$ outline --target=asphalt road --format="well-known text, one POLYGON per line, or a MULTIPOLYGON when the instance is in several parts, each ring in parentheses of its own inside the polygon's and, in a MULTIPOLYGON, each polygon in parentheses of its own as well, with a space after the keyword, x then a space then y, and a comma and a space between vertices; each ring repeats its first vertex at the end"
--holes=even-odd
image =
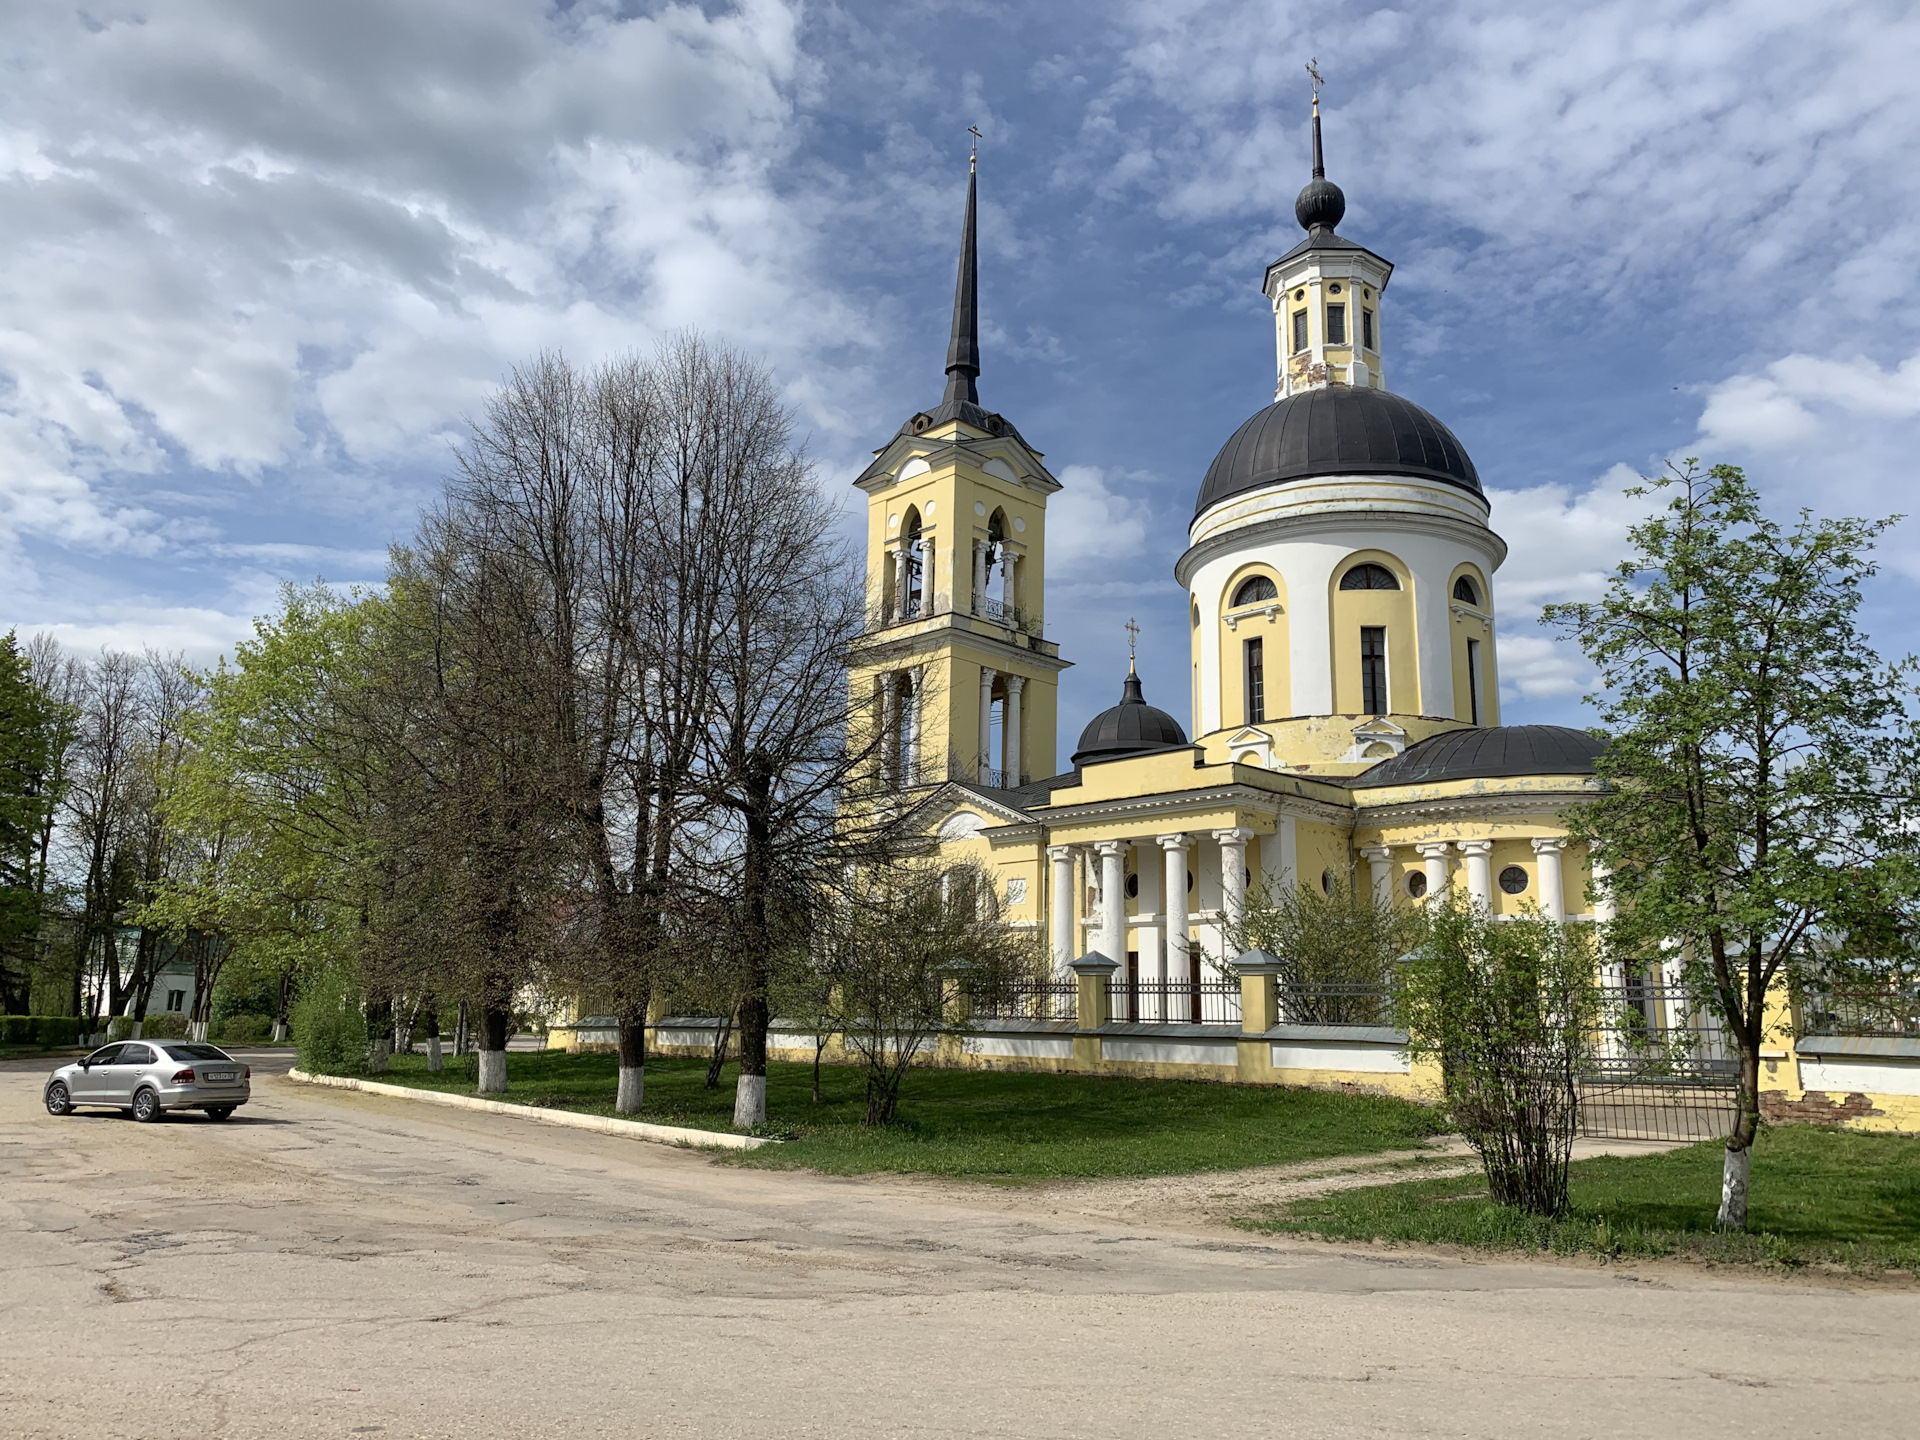
POLYGON ((1730 1278, 1686 1270, 1499 1264, 1265 1241, 1206 1224, 1101 1218, 1098 1186, 1024 1192, 740 1171, 665 1147, 338 1091, 267 1076, 256 1062, 255 1103, 225 1125, 190 1116, 147 1127, 108 1114, 53 1120, 38 1105, 43 1066, 0 1066, 0 1434, 8 1437, 605 1436, 1088 1436, 1912 1436, 1920 1409, 1920 1292, 1730 1278))

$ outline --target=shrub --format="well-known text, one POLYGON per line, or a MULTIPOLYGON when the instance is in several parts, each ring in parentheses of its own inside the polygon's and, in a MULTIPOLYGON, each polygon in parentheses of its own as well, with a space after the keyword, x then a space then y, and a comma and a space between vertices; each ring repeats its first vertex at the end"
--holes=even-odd
POLYGON ((255 1014, 234 1014, 216 1023, 213 1029, 213 1037, 220 1042, 236 1044, 256 1044, 266 1041, 271 1032, 272 1022, 271 1017, 255 1014))
POLYGON ((366 1068, 369 1036, 362 1004, 363 996, 356 978, 335 967, 311 977, 292 1009, 291 1022, 301 1068, 313 1073, 347 1075, 362 1073, 366 1068))
POLYGON ((1450 895, 1431 915, 1425 940, 1401 968, 1397 1002, 1415 1057, 1441 1061, 1449 1116, 1482 1159, 1493 1200, 1528 1213, 1551 1217, 1565 1213, 1568 1203, 1568 1166, 1578 1118, 1577 1081, 1588 1065, 1600 1015, 1589 926, 1556 923, 1536 911, 1495 923, 1480 904, 1450 895))
POLYGON ((127 1016, 114 1016, 107 1019, 106 1034, 108 1043, 127 1040, 131 1036, 132 1018, 127 1016))
POLYGON ((24 1016, 0 1016, 0 1043, 12 1045, 23 1045, 33 1043, 36 1037, 36 1021, 38 1017, 24 1016))
POLYGON ((184 1015, 174 1012, 149 1012, 142 1024, 142 1037, 153 1039, 185 1039, 188 1033, 188 1022, 184 1015))
POLYGON ((41 1016, 30 1018, 35 1028, 34 1038, 43 1046, 52 1047, 74 1046, 79 1043, 82 1018, 75 1016, 41 1016))

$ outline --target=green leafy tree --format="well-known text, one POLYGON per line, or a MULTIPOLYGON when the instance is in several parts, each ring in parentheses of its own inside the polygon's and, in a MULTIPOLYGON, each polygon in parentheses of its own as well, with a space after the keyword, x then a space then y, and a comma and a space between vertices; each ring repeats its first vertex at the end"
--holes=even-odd
POLYGON ((1910 710, 1914 661, 1882 662, 1857 623, 1862 583, 1875 572, 1867 553, 1892 520, 1816 519, 1804 511, 1790 528, 1769 519, 1740 469, 1689 460, 1636 494, 1667 496, 1665 509, 1631 531, 1632 551, 1597 602, 1548 607, 1545 620, 1575 638, 1599 671, 1603 690, 1591 698, 1613 738, 1597 766, 1610 791, 1569 818, 1572 831, 1586 842, 1618 909, 1608 937, 1615 953, 1639 956, 1677 948, 1689 987, 1719 1015, 1739 1055, 1738 1118, 1727 1141, 1718 1224, 1733 1230, 1746 1225, 1751 1149, 1759 1121, 1760 1052, 1787 986, 1816 978, 1821 954, 1903 906, 1920 840, 1914 801, 1919 737, 1910 710))
POLYGON ((1578 1122, 1578 1082, 1589 1061, 1601 1018, 1590 927, 1557 923, 1534 911, 1496 921, 1480 906, 1451 895, 1430 913, 1419 946, 1399 968, 1395 1001, 1414 1056, 1442 1064, 1447 1109, 1453 1122, 1481 1157, 1493 1199, 1502 1204, 1549 1217, 1565 1212, 1568 1199, 1568 1167, 1578 1122))
POLYGON ((33 675, 12 631, 0 638, 0 1012, 26 1011, 31 962, 41 917, 40 885, 36 883, 38 840, 55 799, 51 782, 55 764, 53 707, 33 675))

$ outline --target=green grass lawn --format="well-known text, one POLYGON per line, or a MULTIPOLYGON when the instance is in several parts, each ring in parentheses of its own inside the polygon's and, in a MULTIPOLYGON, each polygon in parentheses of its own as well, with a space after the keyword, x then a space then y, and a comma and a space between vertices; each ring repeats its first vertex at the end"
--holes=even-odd
MULTIPOLYGON (((839 1174, 920 1172, 1010 1182, 1079 1177, 1162 1175, 1280 1163, 1417 1146, 1444 1127, 1425 1106, 1379 1097, 1190 1082, 961 1070, 916 1070, 908 1078, 895 1124, 877 1132, 864 1126, 864 1074, 850 1065, 824 1067, 822 1104, 811 1099, 811 1066, 774 1062, 768 1076, 769 1131, 789 1143, 726 1155, 728 1163, 777 1168, 808 1168, 839 1174)), ((611 1115, 616 1076, 614 1056, 509 1052, 507 1101, 611 1115)), ((635 1119, 718 1130, 730 1129, 736 1067, 728 1066, 718 1090, 704 1089, 705 1061, 658 1059, 648 1061, 645 1110, 635 1119)), ((430 1076, 424 1056, 395 1056, 388 1082, 473 1094, 473 1077, 466 1057, 430 1076)))
POLYGON ((1752 1169, 1750 1234, 1721 1236, 1712 1229, 1719 1198, 1723 1147, 1716 1141, 1652 1156, 1595 1158, 1572 1166, 1571 1214, 1553 1221, 1526 1216, 1492 1203, 1480 1176, 1369 1187, 1298 1201, 1241 1221, 1247 1228, 1344 1240, 1375 1240, 1626 1258, 1671 1256, 1729 1263, 1781 1265, 1835 1264, 1858 1270, 1894 1268, 1920 1272, 1920 1139, 1799 1126, 1763 1129, 1757 1141, 1752 1169))

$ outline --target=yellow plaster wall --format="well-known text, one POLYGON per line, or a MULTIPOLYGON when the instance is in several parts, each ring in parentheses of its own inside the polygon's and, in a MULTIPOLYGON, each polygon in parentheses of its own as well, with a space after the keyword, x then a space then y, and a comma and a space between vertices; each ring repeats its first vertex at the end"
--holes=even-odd
MULTIPOLYGON (((1263 640, 1265 683, 1265 717, 1287 716, 1291 709, 1288 596, 1284 578, 1268 564, 1248 564, 1235 571, 1223 588, 1221 612, 1216 621, 1221 661, 1221 714, 1224 726, 1231 730, 1252 723, 1246 711, 1244 646, 1249 639, 1263 640), (1232 606, 1231 598, 1240 585, 1253 576, 1264 576, 1276 585, 1277 600, 1257 606, 1232 606), (1265 605, 1278 606, 1272 618, 1268 618, 1265 605), (1233 616, 1233 625, 1226 623, 1229 615, 1233 616)), ((1198 633, 1196 629, 1195 658, 1198 663, 1198 633)), ((1200 713, 1197 691, 1194 714, 1200 713)))
POLYGON ((1410 571, 1397 557, 1380 550, 1360 550, 1346 557, 1335 569, 1329 580, 1335 710, 1343 714, 1364 715, 1360 659, 1361 627, 1382 625, 1387 631, 1388 714, 1416 716, 1427 712, 1419 691, 1414 598, 1410 571), (1357 564, 1380 563, 1396 575, 1402 588, 1394 591, 1340 590, 1340 579, 1357 564))
POLYGON ((1451 712, 1459 721, 1472 723, 1471 691, 1467 644, 1468 639, 1480 640, 1482 726, 1496 726, 1500 724, 1496 656, 1491 607, 1491 591, 1486 577, 1477 565, 1460 564, 1448 578, 1447 583, 1452 649, 1453 697, 1451 712), (1463 575, 1472 578, 1479 591, 1484 617, 1466 615, 1453 608, 1457 603, 1452 599, 1453 585, 1463 575))

